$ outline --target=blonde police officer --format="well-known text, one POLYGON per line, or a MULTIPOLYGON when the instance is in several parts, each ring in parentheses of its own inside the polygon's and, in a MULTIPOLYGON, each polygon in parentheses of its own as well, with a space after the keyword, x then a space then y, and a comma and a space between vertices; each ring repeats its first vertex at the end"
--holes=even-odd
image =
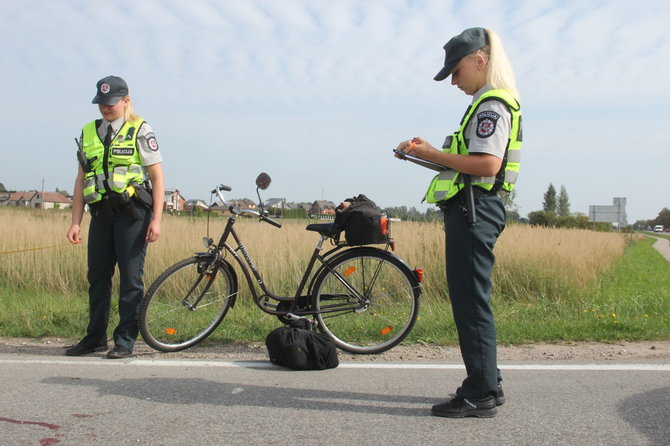
POLYGON ((140 117, 134 114, 127 84, 121 77, 109 76, 98 81, 96 94, 92 102, 98 105, 102 118, 89 123, 84 127, 79 144, 79 168, 74 189, 71 225, 67 234, 70 243, 80 243, 80 228, 86 203, 92 214, 88 238, 89 321, 85 338, 65 351, 66 355, 77 356, 99 351, 107 351, 107 330, 110 310, 112 277, 117 264, 120 278, 119 299, 119 322, 113 333, 114 347, 106 354, 109 359, 127 358, 131 355, 138 332, 138 313, 144 290, 143 269, 147 242, 154 242, 160 236, 164 188, 161 153, 152 128, 140 117), (144 187, 150 182, 152 188, 144 187))
POLYGON ((402 142, 397 149, 424 160, 443 165, 447 168, 432 179, 425 198, 428 202, 437 204, 444 212, 445 235, 448 240, 446 249, 448 289, 467 376, 452 397, 443 403, 433 406, 432 414, 445 417, 493 417, 505 399, 496 357, 496 327, 490 303, 494 259, 493 248, 505 225, 505 209, 498 193, 513 190, 519 170, 522 134, 520 108, 512 70, 497 34, 490 29, 471 28, 452 38, 444 47, 446 53, 444 66, 435 77, 438 82, 451 76, 451 83, 473 98, 456 132, 448 136, 441 150, 437 150, 421 137, 402 142), (469 193, 475 206, 468 206, 469 193))

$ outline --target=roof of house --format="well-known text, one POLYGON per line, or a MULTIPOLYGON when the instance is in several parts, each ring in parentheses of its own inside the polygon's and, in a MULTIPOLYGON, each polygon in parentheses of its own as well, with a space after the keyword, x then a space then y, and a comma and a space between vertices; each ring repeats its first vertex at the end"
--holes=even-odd
POLYGON ((282 206, 289 209, 290 205, 282 198, 271 198, 266 200, 265 199, 264 206, 269 207, 275 207, 282 206))
MULTIPOLYGON (((38 191, 32 190, 34 191, 18 191, 11 194, 8 199, 10 201, 29 201, 35 198, 38 200, 40 199, 38 191)), ((58 203, 71 203, 70 199, 60 193, 56 192, 44 192, 43 196, 41 201, 45 202, 58 203)))
POLYGON ((43 201, 45 202, 60 203, 70 203, 73 201, 72 200, 60 193, 56 192, 44 192, 43 195, 43 201))
POLYGON ((11 194, 9 198, 10 201, 22 201, 20 200, 28 201, 32 199, 37 193, 37 191, 16 191, 11 194))
POLYGON ((312 204, 317 206, 322 209, 327 208, 333 208, 333 210, 336 206, 334 202, 327 200, 317 200, 312 204))

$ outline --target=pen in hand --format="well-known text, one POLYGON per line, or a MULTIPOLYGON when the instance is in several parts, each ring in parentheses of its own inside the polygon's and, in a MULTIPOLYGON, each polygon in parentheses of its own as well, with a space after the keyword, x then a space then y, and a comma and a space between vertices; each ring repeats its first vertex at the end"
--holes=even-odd
MULTIPOLYGON (((394 153, 397 158, 401 159, 406 160, 407 151, 402 150, 398 149, 394 149, 394 153)), ((417 143, 417 138, 413 138, 413 139, 409 141, 409 146, 408 144, 407 150, 411 150, 415 148, 417 143)))

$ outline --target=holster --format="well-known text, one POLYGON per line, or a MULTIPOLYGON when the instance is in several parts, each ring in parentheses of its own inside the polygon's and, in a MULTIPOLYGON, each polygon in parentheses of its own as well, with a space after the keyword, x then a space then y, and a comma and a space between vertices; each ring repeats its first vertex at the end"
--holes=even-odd
POLYGON ((153 205, 153 198, 151 193, 143 184, 133 183, 133 186, 135 190, 135 194, 133 196, 136 202, 148 209, 152 209, 153 205))

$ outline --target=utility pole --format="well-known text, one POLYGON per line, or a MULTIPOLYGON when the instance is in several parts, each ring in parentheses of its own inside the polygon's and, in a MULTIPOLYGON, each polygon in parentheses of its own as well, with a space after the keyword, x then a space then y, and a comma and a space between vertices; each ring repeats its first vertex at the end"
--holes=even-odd
POLYGON ((40 205, 43 210, 44 210, 44 187, 45 179, 43 178, 42 177, 41 196, 40 194, 41 203, 40 205))

